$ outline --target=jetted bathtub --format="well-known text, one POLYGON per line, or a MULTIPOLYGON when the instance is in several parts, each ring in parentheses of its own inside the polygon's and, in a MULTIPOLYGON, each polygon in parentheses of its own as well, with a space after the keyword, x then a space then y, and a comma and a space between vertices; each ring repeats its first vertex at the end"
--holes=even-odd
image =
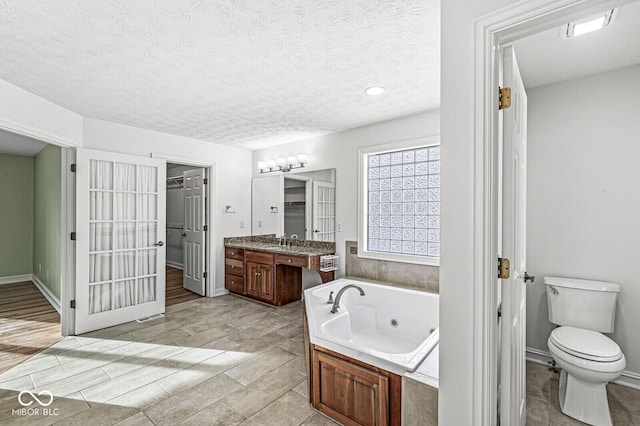
POLYGON ((305 290, 305 305, 311 343, 348 356, 399 375, 414 371, 438 343, 439 296, 435 294, 372 283, 364 281, 343 278, 305 290), (341 288, 350 284, 357 285, 363 289, 366 294, 362 297, 357 289, 350 288, 344 292, 341 298, 339 312, 331 314, 332 304, 327 303, 331 290, 335 299, 341 288))

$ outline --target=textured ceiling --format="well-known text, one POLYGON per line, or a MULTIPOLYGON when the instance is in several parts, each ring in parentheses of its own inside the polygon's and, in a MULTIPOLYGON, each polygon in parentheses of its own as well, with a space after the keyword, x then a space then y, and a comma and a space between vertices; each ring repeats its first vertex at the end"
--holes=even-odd
POLYGON ((634 2, 619 9, 617 18, 607 27, 601 30, 568 39, 562 35, 563 28, 554 28, 515 42, 514 46, 525 86, 529 88, 605 72, 624 67, 640 64, 640 2, 634 2))
POLYGON ((32 157, 39 153, 46 145, 45 143, 20 135, 0 130, 0 154, 32 157))
POLYGON ((439 107, 440 65, 440 2, 431 0, 217 0, 213 1, 161 0, 156 1, 116 0, 0 0, 0 78, 76 112, 81 115, 220 143, 256 148, 343 130, 439 107), (387 91, 379 97, 366 96, 362 90, 371 85, 385 86, 387 91))

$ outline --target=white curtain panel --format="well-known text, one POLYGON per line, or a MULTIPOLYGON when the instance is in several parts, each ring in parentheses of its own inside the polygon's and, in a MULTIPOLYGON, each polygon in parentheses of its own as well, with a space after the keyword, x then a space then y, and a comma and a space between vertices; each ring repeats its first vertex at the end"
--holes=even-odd
POLYGON ((156 277, 147 277, 156 273, 156 250, 154 245, 157 237, 157 224, 153 220, 157 219, 157 195, 153 194, 157 189, 157 172, 156 167, 138 166, 130 164, 91 160, 90 171, 90 229, 89 284, 89 301, 91 314, 122 308, 156 300, 156 277), (136 302, 136 280, 138 297, 136 302), (140 248, 153 248, 144 250, 140 248))

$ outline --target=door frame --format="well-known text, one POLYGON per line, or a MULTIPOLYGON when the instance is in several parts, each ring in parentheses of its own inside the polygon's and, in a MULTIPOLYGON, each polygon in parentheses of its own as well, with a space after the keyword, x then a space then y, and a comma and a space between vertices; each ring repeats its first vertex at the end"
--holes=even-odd
MULTIPOLYGON (((285 179, 296 180, 305 182, 305 233, 304 240, 311 240, 311 237, 313 224, 312 197, 312 184, 314 179, 307 176, 302 176, 294 174, 283 175, 285 179)), ((285 213, 283 208, 283 221, 282 228, 284 231, 284 213, 285 213)))
POLYGON ((216 275, 215 252, 214 238, 217 232, 212 225, 212 218, 215 205, 215 184, 217 180, 215 163, 202 161, 187 157, 175 156, 175 155, 152 152, 150 157, 164 160, 168 163, 176 164, 198 168, 203 168, 205 171, 205 176, 208 180, 207 187, 205 194, 207 198, 205 205, 206 212, 205 223, 207 227, 206 243, 205 248, 207 252, 205 257, 207 276, 205 283, 205 297, 215 297, 215 279, 216 275))
POLYGON ((61 147, 61 214, 60 233, 61 237, 60 246, 60 281, 61 285, 60 304, 60 313, 61 335, 66 336, 75 334, 75 315, 69 303, 75 298, 75 246, 70 237, 71 232, 75 230, 75 176, 70 170, 71 164, 75 163, 76 149, 80 146, 78 142, 50 131, 31 125, 0 116, 0 129, 12 133, 27 137, 53 145, 61 147))
POLYGON ((500 180, 502 176, 501 147, 498 140, 500 129, 493 127, 498 121, 497 97, 500 68, 493 66, 497 47, 524 37, 567 23, 571 20, 634 2, 634 0, 531 0, 518 2, 482 17, 474 21, 474 66, 475 70, 473 82, 474 110, 474 148, 473 161, 474 166, 473 273, 473 319, 472 334, 474 338, 472 364, 472 413, 473 424, 484 425, 497 423, 499 331, 497 324, 497 302, 499 282, 496 273, 496 265, 499 252, 502 226, 500 213, 501 205, 500 180))

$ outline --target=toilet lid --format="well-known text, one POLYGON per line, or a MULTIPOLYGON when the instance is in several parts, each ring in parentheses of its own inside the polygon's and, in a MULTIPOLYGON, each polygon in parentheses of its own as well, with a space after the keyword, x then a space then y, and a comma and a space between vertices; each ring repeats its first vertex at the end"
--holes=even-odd
POLYGON ((599 332, 567 326, 563 326, 553 330, 550 337, 554 344, 564 351, 581 358, 594 361, 606 362, 610 362, 618 360, 623 356, 619 346, 612 340, 599 332))

